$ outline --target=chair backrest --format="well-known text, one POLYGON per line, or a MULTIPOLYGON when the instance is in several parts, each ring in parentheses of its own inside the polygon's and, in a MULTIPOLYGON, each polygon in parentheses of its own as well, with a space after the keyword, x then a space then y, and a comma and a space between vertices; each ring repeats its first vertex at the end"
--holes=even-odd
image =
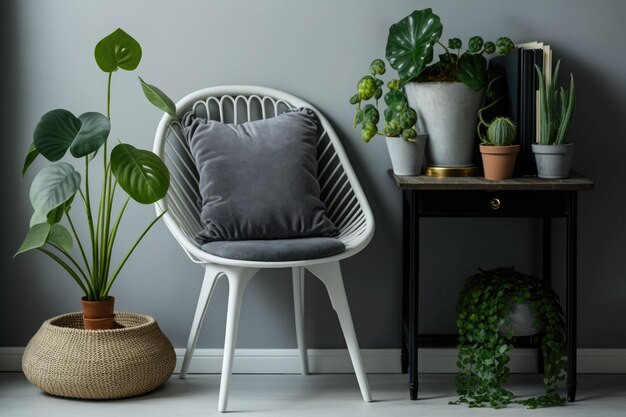
MULTIPOLYGON (((236 123, 270 118, 295 108, 306 107, 314 111, 321 123, 318 133, 317 146, 318 172, 322 200, 327 208, 327 214, 340 231, 340 237, 349 249, 361 250, 370 240, 374 226, 372 213, 338 137, 324 116, 312 106, 299 98, 277 90, 253 86, 225 86, 207 88, 190 94, 179 101, 176 105, 178 118, 192 109, 197 115, 225 123, 236 123)), ((184 248, 189 249, 190 244, 197 247, 194 237, 203 227, 200 218, 200 208, 199 179, 193 158, 181 130, 180 121, 166 114, 160 122, 155 139, 154 152, 164 160, 171 172, 171 185, 167 195, 157 206, 157 213, 167 208, 166 223, 184 248), (185 237, 178 236, 182 231, 185 237)))

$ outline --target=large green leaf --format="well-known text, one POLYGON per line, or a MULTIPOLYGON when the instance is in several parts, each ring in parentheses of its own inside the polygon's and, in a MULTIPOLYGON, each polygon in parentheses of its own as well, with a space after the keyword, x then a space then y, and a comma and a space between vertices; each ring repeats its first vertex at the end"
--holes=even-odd
POLYGON ((73 201, 76 195, 73 195, 70 199, 56 208, 51 211, 46 215, 42 213, 35 211, 32 216, 30 222, 30 226, 33 226, 34 224, 41 223, 45 221, 52 225, 52 224, 59 223, 62 219, 64 214, 70 210, 73 201))
POLYGON ((57 163, 41 170, 34 179, 30 189, 29 197, 32 205, 36 213, 43 217, 43 221, 47 222, 47 215, 54 209, 71 199, 80 187, 81 177, 70 164, 64 163, 57 163))
POLYGON ((73 241, 72 237, 69 232, 66 228, 59 224, 53 224, 50 228, 50 232, 47 237, 46 243, 50 243, 62 249, 64 252, 69 253, 71 250, 73 245, 73 241))
POLYGON ((146 83, 139 77, 140 82, 144 93, 147 99, 156 107, 172 116, 172 117, 177 118, 176 107, 173 101, 163 92, 155 86, 146 83))
POLYGON ((390 64, 399 74, 403 84, 418 76, 432 60, 434 46, 441 36, 443 28, 439 16, 433 13, 431 8, 417 10, 390 27, 386 48, 386 57, 390 64))
POLYGON ((77 118, 69 111, 62 109, 56 109, 45 114, 38 123, 34 131, 33 142, 37 151, 50 161, 56 161, 62 158, 69 148, 73 156, 78 158, 85 156, 98 150, 104 143, 108 137, 110 130, 110 122, 102 113, 92 112, 85 113, 77 118))
POLYGON ((23 242, 14 256, 16 256, 24 252, 44 246, 46 242, 51 229, 51 225, 47 223, 42 223, 31 226, 23 242))
POLYGON ((488 78, 486 58, 480 54, 463 53, 460 58, 459 63, 458 76, 459 80, 472 90, 479 91, 487 85, 488 78))
POLYGON ((163 198, 166 194, 169 187, 170 179, 169 171, 163 162, 157 155, 152 152, 138 149, 128 144, 119 144, 113 150, 111 154, 111 169, 121 187, 136 201, 143 204, 148 204, 153 203, 163 198))
POLYGON ((94 54, 97 64, 101 70, 108 73, 116 71, 119 68, 130 71, 136 69, 140 62, 142 55, 142 50, 140 44, 126 32, 119 28, 112 33, 98 42, 95 48, 94 54))
POLYGON ((74 157, 79 158, 96 152, 106 141, 110 132, 111 127, 109 119, 101 113, 95 112, 88 112, 78 116, 81 123, 80 129, 73 141, 70 147, 70 152, 74 157))
POLYGON ((81 126, 81 121, 70 112, 63 109, 55 109, 45 114, 40 120, 35 128, 33 136, 33 142, 37 150, 47 159, 51 161, 56 161, 62 158, 71 145, 81 126))
POLYGON ((31 143, 26 156, 25 159, 22 170, 22 177, 24 176, 29 167, 39 155, 40 154, 33 143, 31 143))

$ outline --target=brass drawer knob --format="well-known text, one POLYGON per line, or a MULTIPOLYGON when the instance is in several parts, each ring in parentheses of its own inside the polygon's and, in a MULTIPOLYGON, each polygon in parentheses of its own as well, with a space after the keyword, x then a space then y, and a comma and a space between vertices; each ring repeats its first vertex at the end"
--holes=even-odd
POLYGON ((493 198, 492 198, 490 202, 490 206, 493 210, 497 210, 500 208, 501 204, 501 202, 499 198, 495 197, 493 198))

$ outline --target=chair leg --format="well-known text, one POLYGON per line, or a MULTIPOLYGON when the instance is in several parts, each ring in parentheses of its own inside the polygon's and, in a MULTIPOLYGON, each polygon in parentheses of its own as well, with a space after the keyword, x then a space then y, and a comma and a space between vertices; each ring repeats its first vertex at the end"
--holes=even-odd
POLYGON ((303 318, 304 312, 304 275, 305 271, 303 267, 292 267, 293 292, 294 302, 295 323, 297 344, 301 361, 301 369, 302 375, 306 375, 309 373, 308 366, 308 361, 304 330, 304 322, 303 318))
POLYGON ((318 277, 326 286, 333 307, 337 314, 354 368, 357 379, 361 392, 364 401, 368 402, 372 401, 368 383, 361 357, 357 339, 353 324, 344 286, 339 262, 332 262, 332 263, 312 265, 305 267, 318 277))
POLYGON ((231 377, 233 360, 235 351, 241 305, 244 291, 247 284, 258 269, 240 268, 231 268, 224 271, 228 277, 229 285, 229 292, 226 329, 225 334, 224 355, 222 367, 218 408, 218 412, 225 412, 227 408, 229 386, 231 377))
POLYGON ((191 328, 186 350, 179 376, 180 379, 185 379, 187 375, 188 370, 196 345, 199 334, 215 284, 221 272, 216 265, 205 265, 205 273, 195 313, 191 328))

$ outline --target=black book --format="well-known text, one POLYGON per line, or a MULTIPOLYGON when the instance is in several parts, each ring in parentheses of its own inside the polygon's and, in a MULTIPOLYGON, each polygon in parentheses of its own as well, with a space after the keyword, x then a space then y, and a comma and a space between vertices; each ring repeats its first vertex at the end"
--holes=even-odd
POLYGON ((521 101, 520 120, 518 126, 520 150, 517 160, 519 167, 519 175, 525 176, 535 174, 536 170, 532 148, 532 144, 534 140, 536 127, 535 122, 536 116, 534 111, 536 90, 535 85, 535 78, 534 61, 535 50, 531 49, 523 49, 522 52, 520 96, 521 101))
MULTIPOLYGON (((497 82, 493 87, 498 97, 502 97, 500 104, 494 107, 494 111, 489 113, 495 116, 507 116, 514 122, 516 126, 519 126, 520 108, 520 94, 521 55, 522 49, 516 49, 506 56, 500 56, 492 58, 489 63, 489 72, 497 75, 501 75, 502 79, 497 82)), ((519 143, 519 129, 516 139, 519 143)))
POLYGON ((516 49, 507 56, 492 58, 489 64, 489 71, 504 77, 494 87, 494 91, 505 99, 489 113, 489 117, 500 116, 508 116, 515 124, 517 128, 517 141, 520 145, 520 152, 517 157, 514 176, 528 176, 536 174, 536 166, 532 149, 532 143, 536 143, 538 125, 536 96, 538 88, 538 80, 534 67, 536 63, 541 69, 543 64, 543 49, 530 47, 516 49))

